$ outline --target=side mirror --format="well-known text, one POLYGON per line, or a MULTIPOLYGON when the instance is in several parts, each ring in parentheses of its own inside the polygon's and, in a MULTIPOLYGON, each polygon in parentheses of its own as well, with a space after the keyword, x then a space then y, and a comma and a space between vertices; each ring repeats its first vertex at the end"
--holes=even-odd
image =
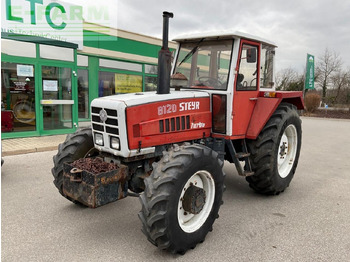
POLYGON ((257 49, 256 47, 252 47, 252 48, 247 49, 247 63, 256 63, 257 61, 257 49))

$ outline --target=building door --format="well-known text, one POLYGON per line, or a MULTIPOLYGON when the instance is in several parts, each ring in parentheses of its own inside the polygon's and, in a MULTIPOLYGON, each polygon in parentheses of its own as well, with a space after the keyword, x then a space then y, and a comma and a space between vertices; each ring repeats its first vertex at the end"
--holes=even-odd
POLYGON ((54 65, 41 65, 41 97, 40 101, 41 125, 41 134, 50 134, 67 133, 75 130, 77 125, 77 115, 75 112, 75 107, 74 103, 76 95, 76 74, 72 66, 62 65, 64 66, 54 65))

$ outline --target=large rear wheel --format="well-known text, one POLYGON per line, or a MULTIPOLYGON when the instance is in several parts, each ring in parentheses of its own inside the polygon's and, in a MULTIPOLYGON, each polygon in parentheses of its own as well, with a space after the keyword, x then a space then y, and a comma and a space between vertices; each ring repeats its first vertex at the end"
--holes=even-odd
POLYGON ((297 166, 300 153, 302 132, 301 129, 301 121, 294 105, 286 103, 281 103, 271 117, 261 132, 256 140, 252 140, 247 143, 250 153, 252 168, 255 173, 255 175, 246 178, 249 183, 250 187, 259 193, 271 195, 275 195, 284 191, 289 185, 294 175, 297 166))
POLYGON ((145 179, 145 191, 140 197, 142 208, 139 215, 143 225, 142 231, 147 237, 149 241, 161 249, 165 249, 174 253, 184 254, 190 248, 194 248, 198 243, 203 242, 208 232, 212 230, 212 226, 218 215, 219 208, 222 203, 223 186, 224 175, 222 169, 223 161, 219 160, 217 153, 204 145, 197 145, 176 146, 164 154, 162 159, 155 165, 152 173, 149 177, 145 179))

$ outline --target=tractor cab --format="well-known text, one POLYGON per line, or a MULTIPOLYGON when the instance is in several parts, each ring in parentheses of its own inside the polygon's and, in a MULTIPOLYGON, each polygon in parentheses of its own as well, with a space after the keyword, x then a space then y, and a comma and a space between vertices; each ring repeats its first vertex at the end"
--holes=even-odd
POLYGON ((177 90, 182 89, 187 89, 204 90, 210 94, 212 99, 213 127, 213 133, 220 134, 237 138, 245 136, 252 113, 260 90, 270 91, 274 91, 273 71, 275 48, 275 44, 269 41, 238 32, 226 32, 219 34, 195 35, 185 36, 175 39, 179 44, 179 48, 176 57, 176 61, 173 66, 173 72, 170 85, 177 90))

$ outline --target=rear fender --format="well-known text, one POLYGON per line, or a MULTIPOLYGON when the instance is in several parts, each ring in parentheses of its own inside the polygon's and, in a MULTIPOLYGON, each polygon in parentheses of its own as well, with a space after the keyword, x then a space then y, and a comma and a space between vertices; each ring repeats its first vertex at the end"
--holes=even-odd
POLYGON ((284 102, 292 104, 296 106, 298 110, 304 109, 304 102, 302 98, 302 92, 286 92, 280 91, 282 92, 275 92, 274 95, 276 97, 264 97, 266 92, 260 92, 260 93, 253 111, 251 119, 247 129, 246 138, 251 139, 256 139, 257 137, 280 103, 284 102))

